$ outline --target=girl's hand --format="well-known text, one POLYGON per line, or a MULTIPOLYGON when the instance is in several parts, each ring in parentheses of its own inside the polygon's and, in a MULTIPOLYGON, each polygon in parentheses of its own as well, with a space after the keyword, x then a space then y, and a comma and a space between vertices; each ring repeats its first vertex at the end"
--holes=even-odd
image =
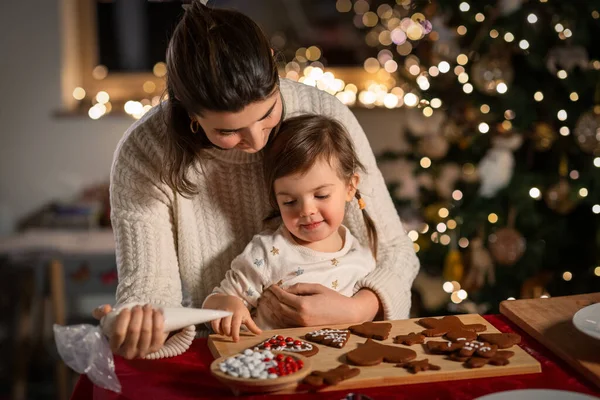
POLYGON ((363 319, 362 313, 357 312, 360 305, 357 299, 345 296, 320 284, 312 283, 297 283, 284 290, 277 285, 272 285, 263 292, 258 304, 258 308, 268 308, 269 312, 261 311, 265 315, 269 315, 277 325, 286 327, 307 326, 312 326, 330 324, 353 323, 363 322, 368 319, 363 319))
POLYGON ((236 343, 239 339, 239 334, 242 323, 252 332, 259 335, 262 331, 255 323, 251 317, 250 312, 241 299, 235 296, 220 294, 216 294, 209 297, 204 304, 204 308, 211 309, 215 309, 229 311, 234 315, 220 319, 211 321, 211 326, 214 332, 231 337, 236 343))
MULTIPOLYGON (((118 354, 127 359, 142 358, 149 354, 157 351, 162 347, 168 336, 164 331, 164 317, 161 310, 155 310, 148 303, 142 307, 138 305, 130 309, 122 309, 115 321, 113 334, 109 339, 110 346, 113 353, 118 354)), ((93 311, 93 316, 99 320, 113 309, 110 305, 103 305, 93 311)))

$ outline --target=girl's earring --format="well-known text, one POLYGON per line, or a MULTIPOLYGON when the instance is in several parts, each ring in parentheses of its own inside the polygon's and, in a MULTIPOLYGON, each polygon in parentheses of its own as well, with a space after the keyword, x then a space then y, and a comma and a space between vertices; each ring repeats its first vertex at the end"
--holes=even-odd
POLYGON ((194 134, 198 132, 199 128, 199 124, 197 120, 192 119, 190 123, 190 129, 194 134))

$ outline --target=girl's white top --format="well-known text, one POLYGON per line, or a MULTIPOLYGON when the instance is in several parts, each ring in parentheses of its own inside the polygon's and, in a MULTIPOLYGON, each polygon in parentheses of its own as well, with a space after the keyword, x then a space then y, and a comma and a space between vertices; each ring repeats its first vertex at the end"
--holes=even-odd
MULTIPOLYGON (((198 183, 199 193, 188 199, 176 193, 160 180, 160 172, 168 161, 164 157, 165 115, 161 107, 155 107, 129 128, 117 147, 112 168, 110 193, 112 225, 115 233, 119 279, 116 297, 117 303, 140 302, 168 306, 182 305, 200 307, 206 297, 221 282, 235 257, 240 254, 255 235, 263 230, 263 220, 270 209, 262 171, 262 152, 250 154, 237 150, 209 149, 198 163, 198 171, 189 171, 190 178, 198 183)), ((420 266, 412 244, 399 219, 365 134, 350 110, 333 96, 308 85, 281 79, 280 86, 285 109, 285 117, 307 113, 321 114, 337 119, 345 126, 352 138, 361 161, 368 170, 361 175, 359 188, 378 230, 379 242, 377 267, 366 276, 358 280, 357 287, 367 288, 375 292, 382 303, 386 319, 408 318, 411 301, 410 288, 420 266)), ((348 206, 344 223, 363 245, 368 246, 367 234, 362 214, 355 201, 348 206)))
MULTIPOLYGON (((375 261, 370 250, 361 245, 346 227, 340 227, 340 233, 343 239, 343 246, 338 252, 320 252, 297 244, 283 224, 275 231, 266 231, 256 235, 241 254, 234 259, 221 284, 213 290, 213 294, 220 293, 237 296, 242 299, 249 308, 254 308, 264 289, 273 284, 281 283, 282 287, 288 287, 297 283, 318 283, 349 297, 362 288, 356 283, 375 269, 375 261)), ((282 328, 276 325, 270 316, 258 313, 253 319, 262 330, 282 328)))

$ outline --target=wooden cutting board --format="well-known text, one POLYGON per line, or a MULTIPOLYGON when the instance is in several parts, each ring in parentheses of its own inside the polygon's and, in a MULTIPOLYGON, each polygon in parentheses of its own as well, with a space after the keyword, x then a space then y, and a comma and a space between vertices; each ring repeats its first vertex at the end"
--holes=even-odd
POLYGON ((600 340, 591 337, 579 331, 572 323, 572 318, 577 311, 589 305, 600 302, 600 293, 589 294, 561 297, 502 301, 500 305, 500 312, 526 332, 537 340, 589 379, 600 388, 600 340))
MULTIPOLYGON (((540 364, 531 356, 518 346, 513 346, 510 350, 515 352, 508 366, 497 366, 487 365, 478 369, 468 369, 458 362, 446 360, 445 356, 426 354, 422 345, 415 345, 409 347, 417 353, 417 360, 428 359, 430 363, 440 366, 442 370, 436 371, 429 371, 413 374, 390 363, 382 363, 376 366, 360 367, 361 373, 356 377, 323 390, 337 390, 439 381, 445 381, 542 372, 540 364)), ((209 348, 215 358, 225 355, 231 355, 253 346, 274 335, 280 335, 303 339, 305 333, 318 329, 319 327, 301 328, 283 329, 275 331, 265 331, 260 335, 245 334, 237 343, 232 342, 230 338, 218 335, 211 335, 208 340, 209 348)), ((315 356, 311 357, 313 370, 327 370, 335 367, 345 362, 345 354, 366 341, 366 339, 353 334, 344 348, 338 349, 318 344, 319 352, 315 356)), ((393 343, 393 338, 397 335, 423 331, 424 328, 417 324, 418 319, 390 321, 393 326, 388 339, 379 343, 401 346, 393 343)), ((469 324, 479 323, 488 326, 487 332, 494 333, 499 331, 478 314, 460 315, 462 323, 469 324)), ((321 326, 332 328, 347 328, 348 324, 321 326)), ((430 338, 425 340, 444 340, 440 338, 430 338)))

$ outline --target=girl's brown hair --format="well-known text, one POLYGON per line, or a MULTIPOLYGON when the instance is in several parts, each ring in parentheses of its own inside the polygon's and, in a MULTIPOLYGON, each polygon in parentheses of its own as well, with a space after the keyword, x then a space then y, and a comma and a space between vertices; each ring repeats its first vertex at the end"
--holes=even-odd
POLYGON ((233 10, 215 9, 204 6, 200 1, 195 0, 187 7, 183 17, 174 30, 166 53, 167 75, 166 85, 169 102, 165 103, 167 132, 166 138, 165 170, 161 177, 164 182, 181 194, 188 196, 197 193, 197 187, 189 177, 188 170, 193 167, 203 149, 214 147, 199 126, 195 134, 190 129, 190 115, 202 116, 205 111, 238 112, 251 103, 266 99, 278 88, 279 80, 277 68, 269 42, 257 24, 244 14, 233 10))
MULTIPOLYGON (((270 204, 275 211, 279 209, 273 188, 275 180, 289 175, 306 173, 317 161, 324 160, 337 170, 338 176, 345 182, 350 182, 353 175, 359 171, 365 172, 365 168, 358 158, 351 139, 342 124, 330 118, 323 116, 306 114, 287 119, 281 125, 278 132, 270 141, 264 154, 264 173, 269 195, 270 204)), ((375 225, 366 209, 362 209, 371 250, 376 259, 377 255, 378 236, 375 225)), ((357 188, 355 196, 357 200, 361 200, 361 194, 357 188)))

